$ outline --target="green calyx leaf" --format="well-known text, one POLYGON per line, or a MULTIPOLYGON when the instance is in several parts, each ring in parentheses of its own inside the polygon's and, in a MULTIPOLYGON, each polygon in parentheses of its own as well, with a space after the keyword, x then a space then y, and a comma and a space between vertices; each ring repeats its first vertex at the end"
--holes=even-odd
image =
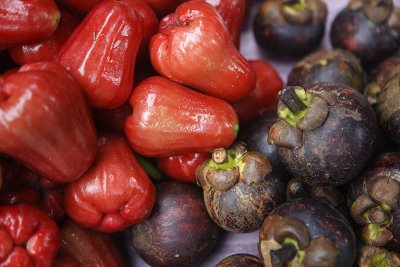
POLYGON ((296 126, 296 125, 300 119, 304 117, 308 110, 307 107, 308 108, 312 99, 312 94, 309 92, 307 92, 303 89, 296 89, 295 92, 297 96, 301 101, 307 108, 301 111, 297 113, 293 113, 288 107, 284 107, 283 109, 278 110, 278 117, 284 120, 291 126, 296 126))
POLYGON ((305 251, 301 250, 299 246, 297 241, 294 239, 287 237, 284 240, 283 244, 289 244, 293 245, 296 249, 297 250, 297 254, 293 260, 297 262, 298 263, 302 263, 304 259, 305 255, 305 251))
POLYGON ((381 254, 377 254, 370 258, 367 263, 366 266, 383 267, 390 267, 390 266, 387 260, 387 256, 386 253, 379 253, 381 254))

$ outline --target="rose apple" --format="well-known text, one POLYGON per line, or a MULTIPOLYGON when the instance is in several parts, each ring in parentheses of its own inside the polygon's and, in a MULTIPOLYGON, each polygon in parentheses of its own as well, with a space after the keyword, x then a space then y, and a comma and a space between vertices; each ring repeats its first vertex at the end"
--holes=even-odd
POLYGON ((56 29, 58 25, 60 17, 60 12, 54 0, 9 0, 5 1, 1 1, 0 8, 0 50, 11 46, 42 41, 49 37, 56 29))
POLYGON ((9 267, 18 266, 51 267, 53 263, 60 245, 59 229, 54 221, 48 217, 46 213, 37 207, 25 204, 20 204, 16 205, 8 205, 0 206, 0 266, 9 267))
POLYGON ((232 106, 223 100, 197 92, 163 77, 155 76, 144 80, 135 88, 130 99, 130 104, 133 109, 133 114, 128 117, 125 124, 125 133, 132 147, 140 154, 150 157, 159 157, 198 152, 208 152, 217 147, 227 147, 235 140, 238 129, 238 121, 237 116, 232 106))
POLYGON ((95 6, 76 29, 54 58, 54 61, 67 68, 81 86, 87 98, 90 105, 97 108, 105 108, 109 109, 114 108, 122 104, 128 99, 133 87, 134 77, 134 71, 136 56, 143 37, 143 20, 141 16, 127 5, 120 1, 110 0, 102 2, 95 6))
POLYGON ((66 189, 64 196, 64 204, 65 210, 69 217, 82 226, 104 232, 113 232, 122 230, 147 218, 151 211, 155 201, 155 187, 145 172, 136 159, 127 141, 121 136, 111 135, 101 135, 98 140, 98 150, 95 162, 81 178, 69 184, 66 189))
POLYGON ((13 47, 8 49, 8 51, 15 62, 21 65, 34 62, 43 61, 50 61, 54 55, 61 47, 68 38, 73 31, 78 25, 80 21, 78 17, 68 12, 62 12, 60 21, 56 30, 50 37, 42 41, 37 43, 33 43, 25 44, 13 47))
POLYGON ((150 43, 150 56, 152 64, 158 73, 175 81, 192 87, 206 94, 218 97, 231 103, 236 102, 246 97, 254 87, 256 80, 254 71, 246 60, 235 47, 229 32, 217 11, 209 3, 194 0, 182 4, 177 8, 176 12, 165 17, 161 20, 158 34, 154 35, 150 43))
POLYGON ((96 152, 96 133, 90 113, 80 88, 66 70, 57 64, 50 62, 39 62, 22 66, 17 72, 0 78, 0 138, 7 141, 0 143, 0 152, 8 155, 22 162, 45 177, 58 182, 69 182, 76 179, 85 172, 93 160, 96 152))

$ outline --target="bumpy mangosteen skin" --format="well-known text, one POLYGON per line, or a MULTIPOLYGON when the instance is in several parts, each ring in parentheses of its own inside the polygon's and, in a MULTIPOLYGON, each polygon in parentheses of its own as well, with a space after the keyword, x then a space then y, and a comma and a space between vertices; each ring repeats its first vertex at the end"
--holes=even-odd
POLYGON ((400 44, 400 31, 389 26, 387 22, 379 23, 375 23, 365 16, 362 10, 350 10, 349 8, 345 8, 336 16, 331 26, 330 37, 331 43, 334 48, 342 48, 350 51, 360 58, 362 63, 365 67, 370 68, 374 66, 386 58, 394 54, 399 50, 400 44))
POLYGON ((191 185, 172 181, 160 182, 156 187, 157 193, 156 204, 149 218, 143 222, 131 228, 132 242, 134 248, 144 260, 150 265, 154 267, 168 267, 193 266, 200 263, 207 256, 212 252, 216 245, 220 234, 220 229, 212 220, 208 214, 202 198, 201 190, 191 185))
POLYGON ((327 92, 336 99, 334 103, 329 106, 329 114, 322 126, 313 130, 303 131, 303 144, 298 148, 290 149, 279 146, 278 150, 281 160, 293 176, 307 183, 312 186, 331 186, 343 184, 355 178, 366 165, 374 151, 377 135, 377 122, 373 111, 366 99, 361 93, 350 87, 342 84, 330 83, 319 83, 311 86, 306 90, 316 95, 320 95, 327 92))
MULTIPOLYGON (((390 177, 396 181, 400 182, 400 153, 396 152, 388 152, 377 155, 371 162, 362 174, 354 180, 349 184, 348 197, 348 206, 352 205, 356 199, 363 195, 368 195, 368 189, 367 185, 371 185, 375 181, 381 177, 390 177)), ((393 218, 391 223, 388 228, 392 233, 393 237, 385 247, 391 250, 395 251, 400 252, 400 207, 391 212, 393 218)))
POLYGON ((243 233, 255 231, 261 228, 264 219, 271 211, 283 202, 284 198, 284 185, 283 180, 277 172, 273 171, 260 181, 252 183, 248 185, 239 181, 227 191, 219 191, 212 187, 204 191, 203 195, 205 204, 210 215, 219 226, 229 232, 239 232, 243 233))
POLYGON ((311 20, 305 23, 301 23, 297 24, 286 21, 286 20, 280 11, 276 8, 277 4, 268 2, 282 2, 282 0, 268 0, 261 6, 254 20, 253 29, 256 41, 260 47, 272 57, 281 58, 297 58, 303 56, 316 49, 320 43, 324 34, 326 16, 322 19, 318 19, 311 20))
POLYGON ((391 80, 395 76, 400 73, 400 55, 393 55, 380 63, 374 68, 373 68, 369 74, 368 81, 364 89, 364 94, 367 98, 369 102, 374 108, 378 98, 383 89, 387 82, 391 80))
POLYGON ((297 199, 295 200, 284 203, 274 210, 271 214, 279 215, 283 217, 290 216, 298 219, 304 222, 308 227, 311 239, 321 235, 333 242, 339 250, 338 260, 336 266, 338 267, 353 266, 356 254, 356 241, 354 232, 350 224, 344 216, 337 210, 330 205, 324 202, 312 199, 297 199))
POLYGON ((220 261, 215 267, 262 267, 264 266, 261 260, 257 257, 253 255, 247 254, 236 254, 229 256, 220 261))
POLYGON ((296 64, 289 74, 287 84, 290 86, 298 86, 307 87, 313 84, 321 82, 332 82, 345 84, 350 86, 359 91, 363 90, 365 85, 366 75, 359 59, 351 52, 340 49, 334 49, 332 50, 320 50, 308 55, 296 64))
POLYGON ((275 170, 282 174, 283 178, 289 177, 288 173, 280 159, 276 146, 268 143, 268 133, 273 124, 277 122, 278 118, 276 112, 276 106, 264 112, 254 120, 240 128, 238 136, 238 140, 242 141, 247 144, 248 151, 257 151, 268 157, 272 164, 275 170))

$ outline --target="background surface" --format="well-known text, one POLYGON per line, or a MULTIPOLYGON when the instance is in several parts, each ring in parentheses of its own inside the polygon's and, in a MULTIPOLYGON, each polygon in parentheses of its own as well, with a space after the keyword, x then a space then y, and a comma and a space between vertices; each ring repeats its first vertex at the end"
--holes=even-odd
MULTIPOLYGON (((281 61, 273 60, 260 50, 255 40, 252 28, 254 19, 259 7, 263 2, 259 0, 249 0, 254 2, 253 3, 252 9, 243 28, 240 45, 242 54, 249 60, 260 59, 264 59, 273 65, 278 71, 282 79, 286 82, 287 77, 293 66, 298 61, 281 61)), ((217 248, 199 267, 211 267, 216 265, 222 259, 230 255, 238 253, 246 253, 258 256, 257 244, 258 242, 258 231, 250 233, 244 234, 225 233, 219 243, 217 248)), ((329 30, 332 22, 338 12, 345 7, 348 2, 347 0, 326 0, 328 7, 328 16, 324 38, 320 46, 320 49, 330 49, 329 30)), ((149 266, 138 257, 132 248, 131 255, 133 255, 132 262, 133 266, 138 267, 147 267, 149 266)), ((400 0, 394 0, 394 4, 398 7, 400 6, 400 0)))

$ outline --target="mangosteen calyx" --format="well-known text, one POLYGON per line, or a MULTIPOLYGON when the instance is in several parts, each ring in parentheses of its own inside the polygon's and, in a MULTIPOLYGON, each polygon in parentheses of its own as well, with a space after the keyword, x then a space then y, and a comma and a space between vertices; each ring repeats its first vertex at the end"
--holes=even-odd
POLYGON ((263 257, 265 266, 279 267, 291 262, 295 264, 294 266, 336 266, 337 258, 339 254, 339 250, 332 241, 320 235, 311 239, 307 226, 302 221, 290 216, 284 217, 277 215, 270 215, 264 223, 260 232, 260 253, 263 257))
POLYGON ((399 266, 400 264, 400 257, 398 253, 388 251, 387 249, 379 247, 365 245, 361 248, 359 256, 359 260, 358 263, 360 267, 371 267, 375 266, 380 267, 392 267, 399 266))
POLYGON ((382 23, 388 21, 393 11, 394 6, 392 0, 353 0, 348 4, 348 8, 353 11, 361 10, 368 19, 375 23, 382 23))
POLYGON ((256 151, 247 151, 246 145, 242 142, 237 142, 230 149, 218 148, 213 150, 211 159, 204 162, 196 169, 196 177, 199 185, 204 189, 212 187, 217 190, 223 192, 228 190, 234 186, 238 182, 248 184, 262 180, 272 171, 272 166, 268 158, 256 151))

